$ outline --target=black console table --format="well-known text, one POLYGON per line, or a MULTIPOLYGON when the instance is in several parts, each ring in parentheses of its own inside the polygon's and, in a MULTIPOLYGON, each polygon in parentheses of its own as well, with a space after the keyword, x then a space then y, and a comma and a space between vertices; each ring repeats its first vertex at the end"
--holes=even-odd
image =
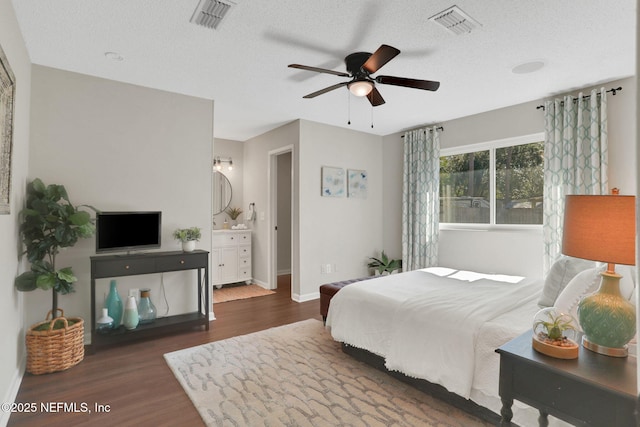
POLYGON ((636 358, 631 356, 624 358, 610 357, 593 352, 580 346, 578 359, 566 360, 549 357, 534 350, 531 345, 531 330, 495 350, 500 354, 500 369, 499 392, 503 404, 501 412, 503 426, 511 425, 513 398, 539 409, 539 426, 548 425, 547 414, 553 415, 574 425, 587 426, 617 427, 636 426, 635 413, 637 393, 636 378, 636 358))
POLYGON ((93 348, 154 336, 163 335, 170 332, 187 327, 204 326, 209 329, 209 284, 208 251, 197 250, 192 252, 175 251, 171 252, 152 252, 143 254, 96 256, 91 257, 91 336, 93 348), (150 324, 139 325, 136 329, 127 330, 122 326, 105 334, 96 332, 96 279, 179 271, 184 270, 197 270, 198 302, 198 310, 194 312, 158 318, 150 324))

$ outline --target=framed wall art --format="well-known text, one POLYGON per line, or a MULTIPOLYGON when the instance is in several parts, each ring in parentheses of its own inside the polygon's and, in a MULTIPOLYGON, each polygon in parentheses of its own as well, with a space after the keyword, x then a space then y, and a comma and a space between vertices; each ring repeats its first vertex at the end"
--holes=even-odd
POLYGON ((348 193, 348 197, 353 198, 357 198, 366 199, 367 197, 368 183, 367 179, 368 175, 366 170, 360 170, 348 169, 347 173, 348 193))
POLYGON ((345 197, 345 169, 334 167, 328 167, 324 166, 321 171, 322 191, 321 195, 325 197, 345 197))
POLYGON ((14 110, 15 86, 15 77, 9 65, 6 55, 0 45, 0 214, 10 214, 11 167, 14 110))

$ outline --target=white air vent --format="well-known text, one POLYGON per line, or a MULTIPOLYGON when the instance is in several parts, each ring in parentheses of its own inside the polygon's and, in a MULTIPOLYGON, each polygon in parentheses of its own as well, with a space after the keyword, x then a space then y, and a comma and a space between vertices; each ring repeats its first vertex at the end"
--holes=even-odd
POLYGON ((235 3, 229 1, 211 0, 200 0, 190 20, 190 22, 212 29, 217 29, 223 19, 229 10, 235 3))
POLYGON ((469 33, 474 29, 481 25, 479 22, 469 16, 458 7, 454 5, 428 19, 442 26, 451 32, 457 35, 469 33))

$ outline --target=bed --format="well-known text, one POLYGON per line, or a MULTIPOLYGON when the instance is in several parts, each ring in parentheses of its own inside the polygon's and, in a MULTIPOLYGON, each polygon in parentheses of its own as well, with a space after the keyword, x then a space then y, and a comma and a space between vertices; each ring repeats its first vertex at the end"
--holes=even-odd
MULTIPOLYGON (((433 267, 353 283, 340 290, 331 300, 326 324, 334 339, 348 346, 363 350, 384 360, 385 368, 411 378, 416 378, 440 385, 450 392, 499 414, 501 405, 498 393, 499 358, 494 349, 530 329, 533 317, 540 308, 539 304, 543 299, 543 289, 548 292, 547 280, 499 274, 486 274, 440 267, 433 267)), ((537 411, 517 401, 513 405, 514 422, 522 426, 537 425, 537 411)), ((563 272, 561 280, 553 290, 552 305, 562 289, 581 267, 574 267, 575 272, 563 272)), ((558 420, 551 419, 552 425, 567 425, 558 420)))

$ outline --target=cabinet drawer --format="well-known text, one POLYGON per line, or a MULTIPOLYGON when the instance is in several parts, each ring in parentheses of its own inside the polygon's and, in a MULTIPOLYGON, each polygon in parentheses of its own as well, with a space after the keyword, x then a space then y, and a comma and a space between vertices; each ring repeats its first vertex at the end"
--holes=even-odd
POLYGON ((239 280, 246 280, 251 279, 251 267, 245 268, 244 267, 239 269, 239 280))
POLYGON ((249 258, 240 258, 238 262, 239 268, 250 268, 251 266, 251 259, 249 258))
POLYGON ((99 278, 114 277, 128 275, 148 274, 156 272, 156 266, 154 258, 138 258, 133 260, 121 259, 117 259, 97 262, 94 264, 95 270, 93 273, 95 278, 99 278))
POLYGON ((250 257, 251 255, 251 246, 249 245, 243 245, 239 247, 239 257, 244 258, 250 257))
POLYGON ((207 265, 207 253, 197 253, 195 254, 181 254, 161 257, 157 259, 157 267, 158 271, 168 271, 189 269, 198 268, 202 268, 207 265))

